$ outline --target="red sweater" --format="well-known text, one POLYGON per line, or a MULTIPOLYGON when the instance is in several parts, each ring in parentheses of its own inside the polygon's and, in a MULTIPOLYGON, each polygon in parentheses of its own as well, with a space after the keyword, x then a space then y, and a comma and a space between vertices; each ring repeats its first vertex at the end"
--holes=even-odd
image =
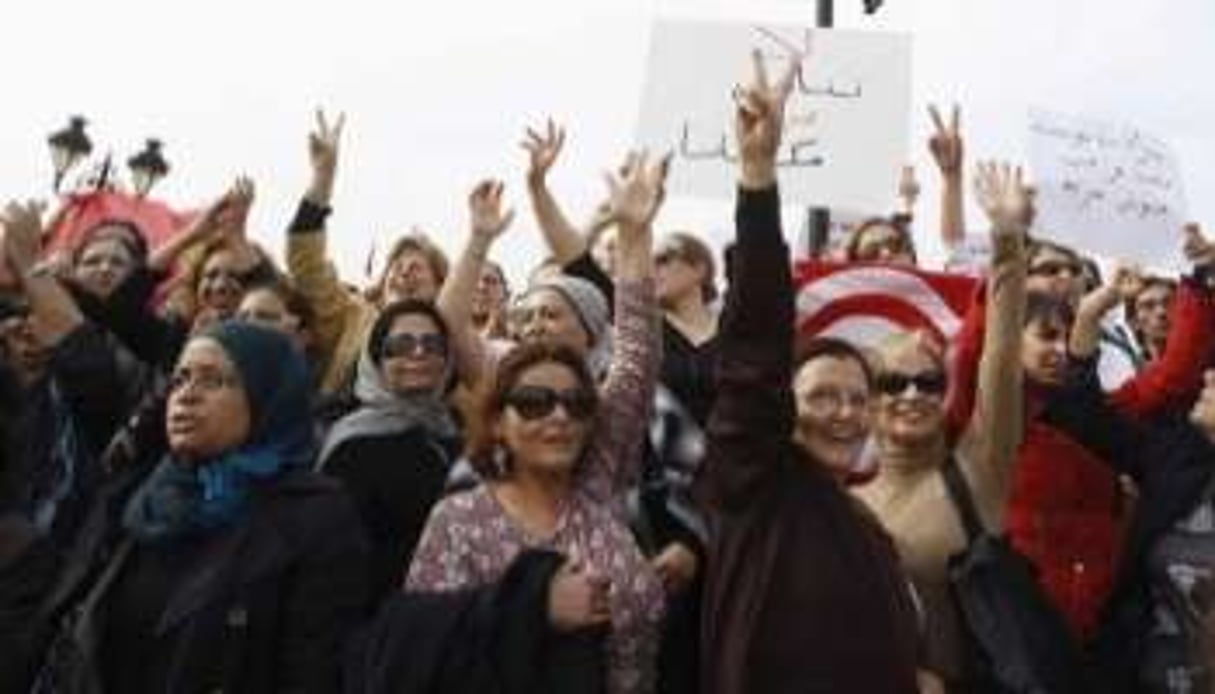
MULTIPOLYGON (((1065 434, 1044 423, 1036 417, 1047 394, 1027 385, 1027 422, 1005 518, 1005 528, 1015 547, 1036 565, 1048 596, 1063 613, 1078 638, 1092 635, 1101 608, 1111 588, 1120 542, 1117 481, 1109 466, 1065 434)), ((1191 281, 1183 281, 1172 308, 1172 321, 1165 353, 1108 396, 1122 415, 1141 419, 1187 403, 1201 385, 1202 375, 1215 346, 1215 305, 1209 293, 1191 281)), ((981 291, 955 341, 954 369, 949 418, 951 432, 961 432, 973 408, 985 318, 981 291)))

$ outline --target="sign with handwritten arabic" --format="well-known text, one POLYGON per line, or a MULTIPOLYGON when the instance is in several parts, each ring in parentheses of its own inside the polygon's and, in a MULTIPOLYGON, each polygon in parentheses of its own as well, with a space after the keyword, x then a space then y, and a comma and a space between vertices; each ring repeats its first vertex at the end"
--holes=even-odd
POLYGON ((1187 218, 1179 164, 1171 148, 1163 141, 1131 126, 1110 124, 1078 117, 1038 111, 1030 113, 1029 152, 1035 184, 1038 188, 1036 233, 1084 250, 1120 260, 1133 261, 1156 269, 1180 267, 1181 261, 1182 226, 1187 218))
POLYGON ((674 194, 733 199, 737 178, 737 157, 733 126, 732 88, 750 79, 753 48, 762 51, 771 80, 783 74, 792 56, 803 56, 803 68, 787 106, 783 145, 778 157, 781 191, 784 202, 841 207, 875 213, 888 212, 895 195, 900 167, 907 157, 910 96, 910 39, 907 35, 853 31, 817 30, 796 26, 664 20, 654 26, 637 136, 638 143, 655 151, 673 150, 675 159, 667 186, 674 194))

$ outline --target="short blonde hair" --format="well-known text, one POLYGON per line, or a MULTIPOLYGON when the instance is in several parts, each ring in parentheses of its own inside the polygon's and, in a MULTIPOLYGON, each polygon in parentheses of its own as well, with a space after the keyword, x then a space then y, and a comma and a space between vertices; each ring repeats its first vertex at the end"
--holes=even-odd
POLYGON ((906 351, 916 351, 928 357, 944 372, 947 368, 947 350, 946 346, 939 336, 926 330, 920 329, 894 332, 879 342, 874 352, 878 361, 879 371, 884 370, 890 354, 906 351))

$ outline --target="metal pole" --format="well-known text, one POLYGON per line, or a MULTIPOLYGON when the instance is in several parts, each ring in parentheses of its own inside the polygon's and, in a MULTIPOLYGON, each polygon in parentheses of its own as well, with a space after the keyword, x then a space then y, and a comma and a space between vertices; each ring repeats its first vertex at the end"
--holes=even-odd
POLYGON ((834 26, 834 0, 816 0, 817 5, 816 26, 819 28, 830 28, 834 26))
MULTIPOLYGON (((808 211, 808 223, 809 227, 808 240, 809 244, 808 255, 813 258, 821 256, 828 246, 830 225, 830 212, 828 208, 822 207, 811 207, 808 211)), ((816 14, 816 27, 821 28, 831 28, 834 24, 834 0, 816 0, 817 9, 816 14)))

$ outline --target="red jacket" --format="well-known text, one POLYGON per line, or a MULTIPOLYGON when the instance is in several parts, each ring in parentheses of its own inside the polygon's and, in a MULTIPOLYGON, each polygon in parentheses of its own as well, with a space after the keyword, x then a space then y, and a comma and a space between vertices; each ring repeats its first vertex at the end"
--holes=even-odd
MULTIPOLYGON (((1043 398, 1050 395, 1027 384, 1027 423, 1005 519, 1005 528, 1015 547, 1035 564, 1047 594, 1064 614, 1077 637, 1091 636, 1113 580, 1120 541, 1117 481, 1109 466, 1062 432, 1038 420, 1043 398)), ((1172 310, 1172 323, 1164 354, 1107 396, 1124 416, 1143 419, 1167 409, 1186 405, 1202 384, 1202 375, 1215 348, 1215 305, 1209 292, 1188 279, 1180 285, 1172 310)), ((949 413, 950 432, 962 431, 973 407, 985 319, 981 291, 955 340, 953 384, 949 413)))

